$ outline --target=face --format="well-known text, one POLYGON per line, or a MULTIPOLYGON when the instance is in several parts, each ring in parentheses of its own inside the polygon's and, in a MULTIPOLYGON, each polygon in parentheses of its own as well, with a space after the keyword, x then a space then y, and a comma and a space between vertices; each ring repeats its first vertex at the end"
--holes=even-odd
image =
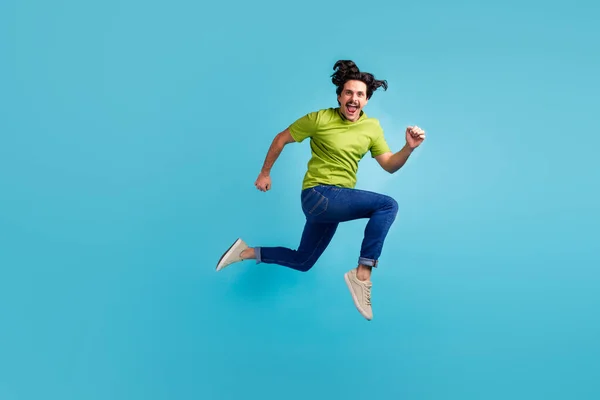
POLYGON ((356 80, 351 80, 346 82, 342 91, 338 98, 341 113, 350 121, 357 121, 363 108, 368 103, 367 96, 367 87, 364 82, 356 80))

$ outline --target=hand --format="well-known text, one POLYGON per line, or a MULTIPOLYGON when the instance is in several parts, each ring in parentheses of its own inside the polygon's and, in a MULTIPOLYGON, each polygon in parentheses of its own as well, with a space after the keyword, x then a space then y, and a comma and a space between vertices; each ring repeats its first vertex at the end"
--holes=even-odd
POLYGON ((422 129, 417 126, 407 127, 406 132, 406 141, 410 148, 413 149, 417 147, 424 141, 425 137, 425 133, 422 129))
POLYGON ((255 182, 255 187, 259 190, 265 192, 271 189, 271 179, 269 175, 261 172, 255 182))

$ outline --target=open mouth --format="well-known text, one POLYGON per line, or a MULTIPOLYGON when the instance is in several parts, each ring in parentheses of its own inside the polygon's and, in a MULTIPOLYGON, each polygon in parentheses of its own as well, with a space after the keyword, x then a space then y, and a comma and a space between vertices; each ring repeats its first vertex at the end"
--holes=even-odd
POLYGON ((356 112, 358 108, 357 106, 348 104, 346 106, 347 111, 352 114, 356 112))

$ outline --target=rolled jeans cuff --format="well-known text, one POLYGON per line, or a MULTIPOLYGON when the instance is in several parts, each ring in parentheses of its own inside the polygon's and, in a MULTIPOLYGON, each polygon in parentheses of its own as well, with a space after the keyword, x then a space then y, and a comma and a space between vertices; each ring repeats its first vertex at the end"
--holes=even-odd
POLYGON ((256 262, 256 264, 258 264, 262 262, 261 257, 261 248, 259 247, 254 247, 255 256, 256 262))
POLYGON ((370 266, 376 268, 378 265, 378 260, 375 260, 362 257, 359 257, 358 263, 362 265, 370 266))

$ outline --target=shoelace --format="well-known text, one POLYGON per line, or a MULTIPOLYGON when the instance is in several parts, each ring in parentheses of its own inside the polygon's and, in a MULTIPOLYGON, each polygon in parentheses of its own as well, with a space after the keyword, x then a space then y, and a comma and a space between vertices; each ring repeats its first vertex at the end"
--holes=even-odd
POLYGON ((371 305, 371 287, 366 285, 365 286, 365 301, 366 305, 371 305))

